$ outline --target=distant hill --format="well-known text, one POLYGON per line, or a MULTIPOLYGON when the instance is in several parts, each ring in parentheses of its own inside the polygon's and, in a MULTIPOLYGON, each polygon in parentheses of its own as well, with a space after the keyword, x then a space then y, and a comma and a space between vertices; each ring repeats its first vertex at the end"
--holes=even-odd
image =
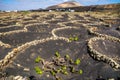
POLYGON ((81 4, 75 1, 70 1, 66 2, 59 4, 47 7, 46 9, 50 9, 63 8, 72 7, 76 7, 83 6, 81 4))
MULTIPOLYGON (((102 5, 98 5, 84 6, 80 6, 74 7, 70 7, 62 8, 65 10, 72 9, 70 10, 75 10, 76 12, 89 11, 103 11, 107 10, 114 11, 120 11, 120 3, 116 4, 108 4, 102 5)), ((54 10, 54 9, 53 8, 53 10, 54 10)))
POLYGON ((54 11, 58 11, 55 9, 59 8, 59 11, 68 11, 70 8, 70 10, 74 10, 76 12, 91 11, 106 11, 106 10, 110 11, 114 11, 119 13, 120 15, 120 3, 115 4, 111 4, 99 5, 94 5, 86 6, 82 6, 78 3, 74 1, 75 2, 71 1, 73 2, 70 1, 69 2, 65 2, 57 5, 51 6, 46 9, 41 9, 29 10, 32 11, 39 11, 39 12, 43 11, 47 11, 51 10, 54 11), (72 6, 65 6, 69 4, 69 5, 73 3, 76 3, 76 5, 72 6), (62 6, 62 7, 61 8, 61 6, 62 6))

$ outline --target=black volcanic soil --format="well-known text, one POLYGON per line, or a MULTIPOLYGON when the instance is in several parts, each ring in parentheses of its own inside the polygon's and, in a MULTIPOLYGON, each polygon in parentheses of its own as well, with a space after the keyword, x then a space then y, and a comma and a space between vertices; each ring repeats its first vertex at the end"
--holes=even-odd
MULTIPOLYGON (((115 16, 114 17, 108 16, 106 16, 110 14, 105 14, 101 12, 89 12, 91 13, 85 12, 76 12, 72 13, 66 12, 45 12, 41 13, 35 12, 30 12, 32 13, 25 14, 22 16, 24 17, 19 20, 23 21, 27 18, 25 17, 32 17, 30 18, 32 19, 30 20, 25 20, 29 22, 25 24, 21 22, 21 26, 17 26, 9 27, 7 25, 1 24, 5 22, 4 18, 9 16, 10 18, 6 20, 8 20, 13 19, 12 16, 6 14, 5 16, 1 13, 4 17, 0 16, 0 21, 1 19, 2 23, 0 23, 0 41, 6 44, 8 44, 12 46, 13 47, 7 48, 3 47, 5 46, 0 46, 0 58, 1 60, 10 52, 15 48, 17 48, 25 44, 35 40, 40 40, 44 39, 49 38, 52 36, 52 30, 54 29, 68 27, 73 27, 59 30, 54 33, 59 37, 63 37, 68 38, 77 36, 78 40, 77 41, 73 41, 69 43, 64 40, 52 40, 41 43, 39 43, 35 45, 29 44, 32 45, 27 48, 24 48, 23 51, 18 52, 16 56, 13 59, 11 63, 7 65, 8 66, 3 69, 4 72, 6 72, 8 77, 11 75, 17 76, 17 75, 30 77, 28 76, 34 76, 39 80, 55 80, 55 78, 48 72, 43 73, 43 75, 39 75, 35 73, 34 67, 38 65, 43 66, 41 64, 37 64, 36 65, 35 60, 37 56, 41 56, 43 58, 48 61, 50 61, 54 55, 56 51, 60 51, 59 52, 61 56, 66 56, 64 55, 69 54, 73 60, 80 58, 81 62, 79 66, 78 64, 78 69, 82 69, 83 70, 83 74, 74 74, 70 73, 67 75, 63 75, 59 74, 59 76, 61 76, 63 80, 96 80, 97 78, 101 76, 103 78, 107 80, 111 78, 113 78, 116 80, 119 76, 120 78, 120 72, 119 68, 118 70, 113 69, 110 65, 101 61, 94 60, 89 54, 90 54, 87 45, 89 39, 97 36, 89 32, 89 28, 95 27, 98 29, 94 31, 100 34, 103 34, 116 37, 116 38, 120 39, 120 32, 119 27, 120 25, 118 20, 119 18, 115 16), (118 24, 110 23, 104 21, 104 16, 105 16, 109 19, 107 20, 114 18, 114 22, 118 24), (31 16, 34 16, 37 15, 36 20, 37 22, 31 21, 35 19, 31 16), (18 32, 18 30, 24 30, 27 29, 26 33, 25 31, 18 32), (27 71, 23 70, 26 68, 30 70, 27 71), (100 19, 103 18, 102 22, 100 19), (5 33, 7 32, 11 32, 6 34, 5 33), (11 31, 15 31, 17 32, 13 32, 11 31), (46 75, 50 75, 49 77, 46 75)), ((120 61, 115 59, 117 58, 120 59, 120 53, 119 55, 120 49, 120 42, 114 42, 110 40, 97 40, 92 44, 93 48, 102 54, 114 59, 120 64, 120 61)), ((9 13, 13 15, 16 14, 16 17, 20 17, 22 13, 9 13)))

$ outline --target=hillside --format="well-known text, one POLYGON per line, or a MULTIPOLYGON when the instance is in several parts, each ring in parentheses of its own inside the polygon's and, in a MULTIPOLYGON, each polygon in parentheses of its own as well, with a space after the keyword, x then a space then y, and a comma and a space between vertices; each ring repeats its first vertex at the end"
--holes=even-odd
POLYGON ((69 1, 67 2, 66 2, 59 4, 47 7, 46 9, 50 9, 63 8, 72 7, 76 7, 81 6, 81 4, 77 2, 73 1, 69 1))

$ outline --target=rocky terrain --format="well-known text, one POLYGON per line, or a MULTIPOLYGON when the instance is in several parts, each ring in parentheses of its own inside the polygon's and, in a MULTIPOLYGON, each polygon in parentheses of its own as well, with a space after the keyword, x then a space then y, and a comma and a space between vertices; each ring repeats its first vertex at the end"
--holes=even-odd
POLYGON ((110 11, 106 12, 99 12, 93 11, 95 12, 22 12, 14 13, 16 12, 6 13, 0 13, 0 80, 35 80, 119 80, 120 78, 120 23, 120 19, 118 13, 114 13, 110 11), (67 74, 62 74, 62 70, 60 73, 56 72, 55 71, 56 74, 51 73, 51 71, 48 71, 46 69, 50 68, 50 70, 55 70, 62 66, 58 64, 60 62, 60 63, 65 65, 71 66, 77 70, 81 69, 80 74, 79 74, 72 72, 68 69, 67 68, 68 72, 67 74), (73 63, 66 62, 64 56, 67 56, 65 55, 69 55, 73 63), (38 57, 39 55, 42 59, 42 63, 36 63, 36 60, 40 61, 38 57), (36 66, 40 67, 43 71, 39 70, 37 75, 37 73, 36 66), (56 52, 60 52, 57 54, 58 60, 58 61, 54 57, 56 52), (76 59, 77 59, 79 64, 75 65, 73 64, 76 59), (80 59, 80 63, 79 63, 78 59, 80 59), (53 65, 55 67, 49 67, 53 65), (56 78, 58 76, 61 78, 56 78), (62 57, 58 57, 59 55, 62 57), (54 63, 56 62, 57 64, 54 63))

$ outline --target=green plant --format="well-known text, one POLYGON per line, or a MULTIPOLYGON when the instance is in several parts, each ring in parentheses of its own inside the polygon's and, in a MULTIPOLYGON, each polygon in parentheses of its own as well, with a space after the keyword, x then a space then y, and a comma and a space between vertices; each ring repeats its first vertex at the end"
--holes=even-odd
POLYGON ((41 64, 45 67, 41 69, 37 66, 36 68, 35 66, 35 69, 36 73, 42 75, 44 71, 45 72, 48 72, 53 76, 57 79, 55 80, 60 80, 62 79, 58 76, 57 75, 57 74, 68 75, 70 74, 68 73, 74 73, 72 74, 76 73, 79 74, 83 74, 83 72, 80 68, 80 70, 76 70, 77 66, 78 65, 79 65, 81 61, 80 60, 79 58, 74 61, 67 53, 63 58, 57 50, 55 53, 55 57, 56 56, 55 58, 54 56, 52 61, 46 61, 42 58, 39 56, 35 59, 35 62, 38 63, 42 60, 41 64), (51 63, 53 64, 48 64, 46 67, 44 63, 48 62, 46 63, 51 63), (60 63, 62 59, 63 60, 65 61, 61 63, 60 63), (49 66, 54 66, 52 67, 47 67, 49 66))
POLYGON ((63 66, 61 66, 61 72, 66 75, 68 75, 67 68, 67 66, 65 65, 63 66))
POLYGON ((78 36, 74 36, 76 37, 70 37, 69 40, 72 41, 78 41, 79 40, 78 36))
POLYGON ((35 63, 39 63, 41 61, 41 57, 39 56, 35 59, 35 63))
POLYGON ((70 41, 74 41, 74 38, 72 37, 69 38, 70 41))
POLYGON ((78 72, 79 74, 83 74, 83 70, 80 69, 78 72))
POLYGON ((73 64, 74 62, 71 58, 69 61, 70 64, 73 64))
POLYGON ((42 75, 43 74, 43 70, 41 69, 37 66, 35 68, 36 73, 42 75))
POLYGON ((61 69, 57 69, 56 71, 58 72, 56 73, 60 73, 61 69))
POLYGON ((66 75, 68 75, 68 72, 65 70, 63 70, 62 73, 66 75))
POLYGON ((76 41, 80 40, 79 39, 78 36, 74 37, 75 42, 76 41))
POLYGON ((51 75, 55 76, 56 74, 57 73, 53 70, 50 71, 51 75))
POLYGON ((68 61, 70 58, 71 57, 67 54, 66 53, 65 57, 68 61))
POLYGON ((73 67, 72 66, 70 71, 73 73, 75 72, 75 68, 73 67))
POLYGON ((67 65, 66 67, 65 65, 61 67, 62 70, 66 70, 67 69, 67 65))
POLYGON ((81 59, 76 59, 74 63, 77 65, 79 65, 81 61, 79 60, 81 59))
POLYGON ((60 57, 60 53, 57 51, 56 50, 55 55, 56 57, 60 57))

